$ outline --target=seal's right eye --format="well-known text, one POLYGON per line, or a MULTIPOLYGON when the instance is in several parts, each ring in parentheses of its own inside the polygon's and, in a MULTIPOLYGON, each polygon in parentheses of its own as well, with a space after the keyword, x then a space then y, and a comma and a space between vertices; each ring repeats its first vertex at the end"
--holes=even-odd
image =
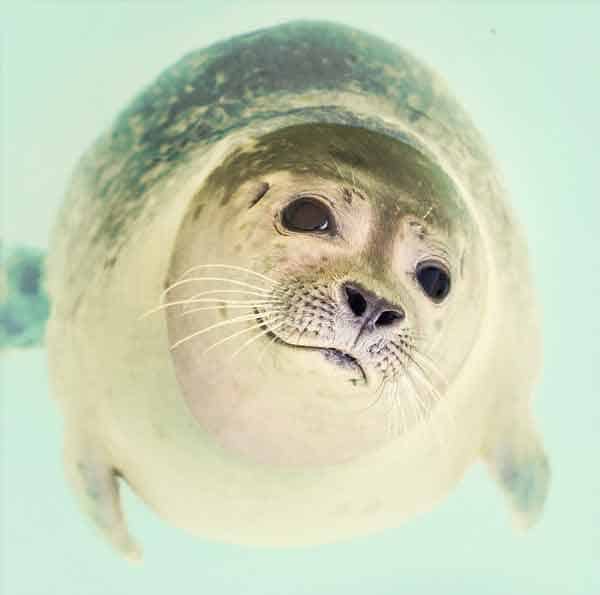
POLYGON ((432 262, 426 262, 418 265, 416 272, 416 277, 423 290, 434 302, 439 303, 445 299, 450 290, 450 276, 438 263, 432 262))
POLYGON ((318 232, 333 231, 334 221, 330 210, 320 201, 311 197, 302 197, 290 203, 283 209, 281 219, 284 226, 291 231, 302 232, 318 232))

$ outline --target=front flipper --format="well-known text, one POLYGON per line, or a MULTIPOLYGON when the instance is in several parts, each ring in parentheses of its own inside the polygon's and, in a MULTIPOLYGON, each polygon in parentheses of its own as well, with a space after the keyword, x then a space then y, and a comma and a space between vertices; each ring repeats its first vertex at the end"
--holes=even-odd
POLYGON ((103 455, 104 453, 92 442, 71 437, 65 444, 65 463, 67 476, 81 506, 84 511, 118 551, 131 561, 139 561, 143 558, 141 549, 129 534, 120 503, 118 474, 103 455))
POLYGON ((539 436, 533 424, 529 410, 520 408, 509 417, 497 419, 483 456, 493 476, 497 480, 510 502, 515 523, 519 527, 525 529, 535 524, 541 515, 547 495, 551 476, 549 464, 539 436))

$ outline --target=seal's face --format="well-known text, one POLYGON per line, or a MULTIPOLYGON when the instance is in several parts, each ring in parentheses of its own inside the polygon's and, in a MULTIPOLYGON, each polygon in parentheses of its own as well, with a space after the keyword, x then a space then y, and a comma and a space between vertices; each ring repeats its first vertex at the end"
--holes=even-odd
POLYGON ((472 350, 485 298, 485 270, 480 243, 456 190, 442 170, 408 145, 361 129, 321 125, 291 127, 272 134, 233 154, 209 179, 183 225, 171 271, 170 301, 185 301, 182 312, 169 308, 168 319, 176 371, 192 413, 224 447, 264 463, 315 465, 337 463, 357 457, 398 437, 420 421, 425 424, 472 350))

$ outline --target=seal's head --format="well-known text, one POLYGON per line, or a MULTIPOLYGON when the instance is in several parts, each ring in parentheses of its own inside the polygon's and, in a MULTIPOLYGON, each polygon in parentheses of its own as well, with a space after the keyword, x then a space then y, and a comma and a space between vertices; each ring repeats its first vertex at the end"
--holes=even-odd
POLYGON ((262 463, 288 465, 320 465, 344 462, 380 447, 427 419, 448 391, 474 347, 486 300, 486 252, 464 198, 444 169, 410 144, 361 128, 328 124, 302 124, 270 132, 235 150, 206 179, 181 226, 169 274, 168 302, 179 304, 166 310, 176 373, 193 416, 227 450, 262 463))

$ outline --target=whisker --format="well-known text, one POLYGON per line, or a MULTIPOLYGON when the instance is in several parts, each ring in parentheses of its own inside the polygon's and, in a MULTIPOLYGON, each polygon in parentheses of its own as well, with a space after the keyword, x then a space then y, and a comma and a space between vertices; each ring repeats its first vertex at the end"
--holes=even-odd
POLYGON ((397 389, 396 383, 391 383, 393 384, 385 386, 386 390, 389 386, 392 389, 388 391, 384 390, 385 399, 390 405, 388 412, 388 434, 392 437, 398 434, 398 431, 396 425, 398 417, 397 414, 398 401, 396 397, 397 389))
POLYGON ((314 316, 309 316, 308 320, 305 323, 302 329, 298 329, 297 333, 297 337, 296 340, 299 344, 303 336, 312 322, 314 322, 314 316))
POLYGON ((274 303, 279 303, 279 300, 274 299, 270 300, 264 300, 260 302, 256 302, 255 300, 249 300, 246 302, 242 300, 233 300, 233 301, 218 299, 199 299, 188 298, 183 300, 178 300, 161 304, 147 311, 138 318, 142 319, 152 314, 168 308, 180 305, 190 305, 190 304, 207 302, 212 303, 219 303, 227 305, 230 304, 238 304, 247 303, 261 305, 266 305, 274 303))
POLYGON ((413 384, 415 387, 415 391, 420 395, 419 400, 430 423, 425 424, 432 433, 435 440, 440 448, 444 446, 445 442, 437 430, 437 424, 433 423, 430 414, 436 404, 440 403, 442 400, 442 396, 429 379, 426 371, 413 359, 411 360, 416 364, 414 370, 419 373, 421 381, 430 399, 429 406, 422 402, 422 397, 417 387, 417 383, 413 380, 413 384))
MULTIPOLYGON (((237 294, 257 296, 263 297, 265 295, 264 292, 257 292, 248 290, 240 289, 214 289, 205 291, 192 295, 190 299, 194 299, 200 297, 208 295, 219 294, 223 293, 224 294, 237 293, 237 294)), ((269 292, 274 296, 279 295, 279 292, 269 292)))
POLYGON ((426 365, 429 366, 429 370, 437 376, 437 380, 440 382, 442 389, 446 388, 448 386, 448 382, 444 375, 439 369, 437 365, 431 357, 415 348, 413 351, 413 356, 422 360, 422 365, 426 365))
POLYGON ((212 330, 220 327, 256 319, 256 314, 250 315, 245 315, 222 321, 213 324, 205 328, 195 332, 175 342, 170 348, 172 350, 184 343, 194 338, 202 335, 212 330))
POLYGON ((249 299, 246 300, 242 299, 233 299, 233 300, 221 298, 195 298, 194 300, 190 299, 185 303, 218 303, 226 305, 229 304, 236 305, 251 304, 255 304, 260 305, 274 303, 283 303, 279 300, 274 298, 272 299, 261 299, 263 300, 249 299))
POLYGON ((421 376, 427 384, 430 390, 437 401, 441 401, 443 397, 441 394, 429 378, 428 371, 424 368, 422 364, 417 361, 414 356, 414 351, 413 355, 407 354, 407 356, 414 365, 419 372, 420 372, 421 376))
POLYGON ((270 290, 241 281, 222 277, 193 277, 178 281, 172 284, 161 293, 161 300, 169 292, 177 287, 194 282, 215 281, 230 283, 242 287, 246 287, 260 292, 264 294, 271 294, 272 290, 270 290))
MULTIPOLYGON (((258 306, 270 305, 277 302, 262 302, 258 303, 254 302, 251 302, 247 304, 232 304, 222 303, 219 305, 201 307, 188 310, 184 311, 181 315, 182 317, 187 315, 193 313, 201 311, 210 311, 221 310, 225 307, 229 309, 252 309, 258 306)), ((271 308, 270 311, 275 310, 280 311, 285 309, 283 306, 278 308, 271 308)))
POLYGON ((389 431, 391 436, 398 436, 406 432, 405 424, 403 421, 402 432, 399 431, 400 412, 402 414, 402 418, 404 421, 405 416, 403 403, 399 397, 399 379, 395 375, 391 377, 395 380, 391 384, 391 390, 385 394, 386 399, 391 405, 391 409, 389 413, 389 431))
MULTIPOLYGON (((406 418, 406 407, 404 402, 398 396, 400 384, 398 381, 395 386, 395 390, 392 396, 395 402, 396 412, 396 417, 401 416, 402 426, 402 435, 405 435, 408 430, 408 426, 406 418)), ((403 382, 406 382, 406 376, 403 374, 400 380, 403 382)))
MULTIPOLYGON (((406 417, 405 404, 401 402, 400 407, 402 418, 403 429, 403 433, 406 433, 408 430, 408 423, 406 417)), ((403 374, 401 379, 405 382, 409 382, 405 374, 403 374)))
POLYGON ((261 351, 258 358, 257 362, 257 366, 260 366, 267 350, 272 347, 277 340, 278 340, 278 336, 274 335, 269 342, 267 342, 261 351))
MULTIPOLYGON (((263 330, 262 332, 246 341, 243 345, 233 352, 229 359, 230 362, 242 351, 246 348, 251 344, 263 336, 282 326, 286 324, 286 320, 284 316, 279 318, 268 322, 271 324, 280 323, 263 330)), ((261 324, 257 327, 262 327, 263 325, 261 324)))
MULTIPOLYGON (((226 342, 243 334, 262 327, 264 323, 257 323, 257 324, 240 330, 214 343, 203 351, 201 355, 205 355, 212 350, 218 346, 226 342)), ((275 322, 281 320, 281 316, 275 319, 275 322)))
POLYGON ((376 405, 382 397, 386 387, 387 378, 383 377, 380 382, 375 392, 376 397, 368 406, 363 409, 359 410, 360 414, 368 410, 372 407, 376 405))
POLYGON ((196 270, 210 268, 223 268, 248 273, 254 275, 271 283, 277 285, 281 285, 281 283, 265 275, 244 267, 239 266, 235 265, 217 264, 203 264, 192 267, 183 273, 180 278, 181 279, 185 277, 192 272, 196 270))
MULTIPOLYGON (((436 403, 436 407, 441 413, 446 421, 449 432, 454 430, 456 422, 452 409, 448 406, 445 398, 431 382, 432 397, 436 403)), ((438 375, 438 378, 442 385, 442 391, 448 386, 448 382, 439 370, 433 360, 424 354, 415 351, 415 355, 423 358, 423 363, 429 367, 429 370, 438 375)))
POLYGON ((408 401, 411 405, 413 413, 415 427, 422 431, 423 427, 422 421, 423 421, 422 413, 420 409, 421 402, 418 396, 418 389, 414 378, 406 367, 405 370, 407 380, 410 384, 411 390, 407 392, 408 397, 408 401))
POLYGON ((415 380, 411 370, 407 367, 407 374, 413 381, 413 384, 415 388, 415 401, 419 407, 420 415, 420 421, 426 420, 430 411, 431 410, 426 401, 424 401, 422 393, 419 391, 417 383, 413 380, 415 380))
POLYGON ((164 303, 158 306, 152 308, 141 315, 138 319, 138 321, 152 314, 156 313, 165 309, 179 305, 190 304, 190 298, 187 299, 174 301, 172 302, 164 303))
MULTIPOLYGON (((433 396, 437 398, 441 399, 441 395, 439 393, 436 388, 430 380, 426 370, 422 366, 414 357, 414 352, 412 353, 405 353, 406 357, 413 365, 415 370, 420 373, 420 377, 430 391, 433 396)), ((409 372, 409 368, 407 368, 407 372, 409 372)))

